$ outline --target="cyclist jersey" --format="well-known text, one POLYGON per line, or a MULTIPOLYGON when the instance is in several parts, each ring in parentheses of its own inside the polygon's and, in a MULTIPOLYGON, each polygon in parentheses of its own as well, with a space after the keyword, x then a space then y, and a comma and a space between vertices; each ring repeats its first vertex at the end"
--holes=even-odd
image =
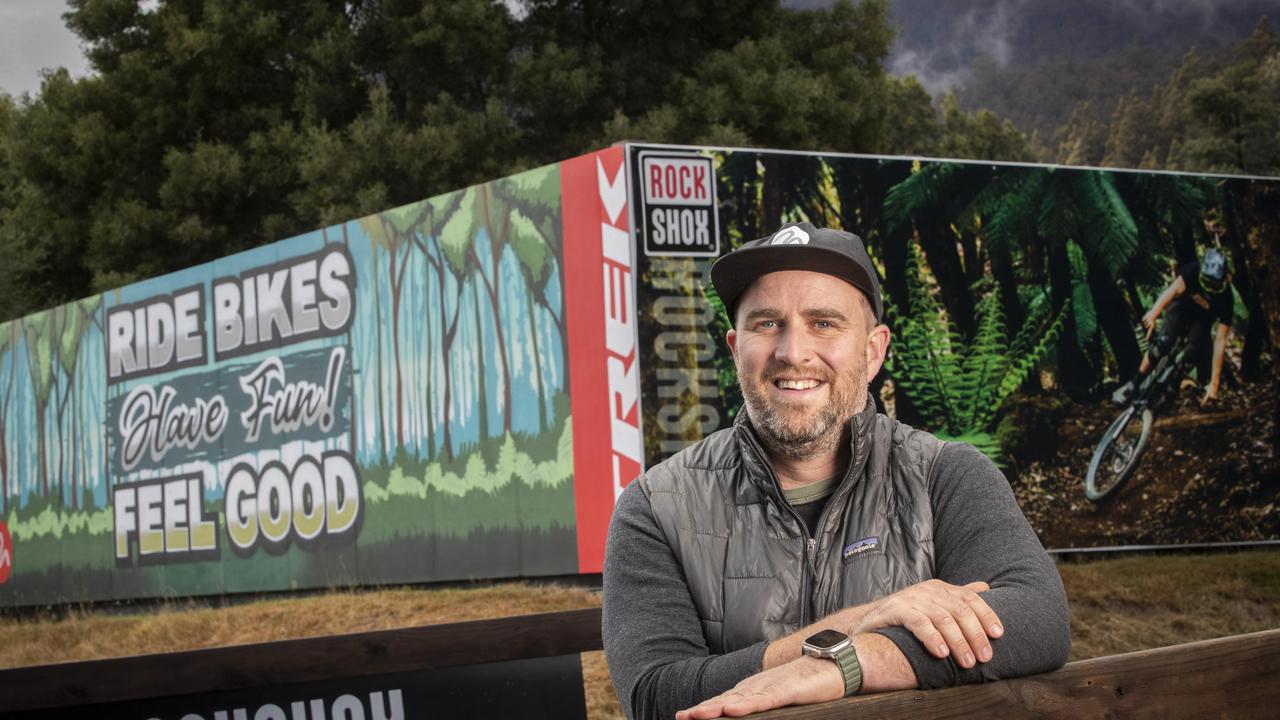
POLYGON ((1174 301, 1182 313, 1188 313, 1188 320, 1197 324, 1202 321, 1208 327, 1215 319, 1224 324, 1230 325, 1233 319, 1234 301, 1229 285, 1220 293, 1208 293, 1202 287, 1199 279, 1200 264, 1197 260, 1182 266, 1178 273, 1184 282, 1187 289, 1174 301))

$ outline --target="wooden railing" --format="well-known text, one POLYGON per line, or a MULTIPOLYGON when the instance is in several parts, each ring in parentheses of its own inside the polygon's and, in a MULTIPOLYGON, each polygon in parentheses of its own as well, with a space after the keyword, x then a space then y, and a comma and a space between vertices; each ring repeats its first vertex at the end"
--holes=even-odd
POLYGON ((1055 672, 1004 681, 933 691, 904 691, 856 697, 814 706, 788 708, 759 716, 779 719, 834 720, 936 720, 970 718, 1033 718, 1056 719, 1110 718, 1166 720, 1220 718, 1280 718, 1280 629, 1072 662, 1055 672))
MULTIPOLYGON (((159 697, 230 691, 573 654, 601 648, 599 608, 403 629, 112 659, 58 664, 0 671, 0 713, 39 711, 159 697)), ((759 717, 813 720, 995 718, 1280 718, 1280 628, 1261 632, 1074 662, 1055 672, 1018 679, 933 691, 905 691, 850 698, 820 705, 786 708, 759 717)))
POLYGON ((271 687, 426 670, 573 654, 602 648, 599 608, 400 629, 29 667, 0 671, 0 713, 51 709, 153 698, 271 687))

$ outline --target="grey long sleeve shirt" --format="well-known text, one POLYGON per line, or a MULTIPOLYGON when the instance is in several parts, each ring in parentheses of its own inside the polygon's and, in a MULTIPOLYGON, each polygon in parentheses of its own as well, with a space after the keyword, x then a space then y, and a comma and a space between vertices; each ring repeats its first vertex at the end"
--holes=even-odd
MULTIPOLYGON (((983 596, 1005 625, 1004 637, 993 640, 993 660, 966 670, 948 658, 934 659, 907 629, 895 626, 878 631, 896 644, 914 669, 920 688, 935 688, 1043 672, 1062 666, 1070 651, 1070 635, 1066 600, 1059 574, 1021 512, 1005 478, 985 456, 967 444, 948 443, 935 461, 929 490, 934 520, 935 577, 957 585, 980 580, 992 586, 983 596)), ((610 526, 604 572, 604 645, 614 687, 629 718, 672 718, 676 712, 728 690, 744 678, 761 671, 767 640, 724 655, 710 655, 681 567, 668 546, 639 483, 632 483, 620 497, 610 526)))

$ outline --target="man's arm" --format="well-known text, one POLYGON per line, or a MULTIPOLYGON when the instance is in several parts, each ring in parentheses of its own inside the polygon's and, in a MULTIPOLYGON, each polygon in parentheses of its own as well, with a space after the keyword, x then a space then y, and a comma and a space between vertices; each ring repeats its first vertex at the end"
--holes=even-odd
POLYGON ((1070 651, 1070 634, 1065 594, 1058 573, 1016 503, 1006 479, 988 459, 971 446, 950 442, 940 453, 931 478, 930 494, 934 520, 935 578, 865 605, 843 609, 792 635, 772 642, 764 660, 767 670, 677 716, 681 720, 699 720, 838 698, 843 688, 842 677, 830 660, 825 671, 790 646, 817 629, 828 627, 852 633, 864 674, 864 692, 920 687, 934 688, 1043 672, 1062 666, 1070 651), (964 629, 957 640, 956 632, 976 618, 982 627, 964 629), (940 647, 939 634, 948 634, 947 647, 940 647), (967 658, 964 644, 973 649, 967 658), (975 592, 981 600, 971 605, 975 592))
POLYGON ((1225 323, 1219 323, 1217 327, 1212 362, 1211 378, 1200 404, 1204 405, 1218 397, 1221 376, 1225 358, 1225 349, 1230 335, 1231 327, 1225 323))
POLYGON ((951 655, 941 659, 928 652, 908 629, 888 626, 875 631, 894 641, 912 667, 921 688, 934 688, 1045 672, 1064 665, 1070 652, 1070 632, 1067 602, 1059 574, 1018 506, 1006 479, 991 461, 970 445, 948 442, 935 463, 930 490, 934 519, 935 578, 953 585, 982 579, 991 587, 980 595, 1000 619, 1004 635, 991 639, 992 659, 966 668, 951 655))
POLYGON ((673 718, 677 711, 732 688, 737 682, 761 670, 765 641, 725 655, 712 655, 704 640, 703 629, 680 567, 653 516, 650 504, 638 482, 633 482, 620 496, 610 524, 603 580, 603 640, 611 677, 623 709, 630 718, 673 718))
POLYGON ((1155 328, 1156 321, 1172 301, 1184 293, 1186 289, 1186 282, 1180 274, 1160 295, 1153 306, 1142 318, 1141 322, 1146 330, 1146 339, 1150 340, 1155 328))

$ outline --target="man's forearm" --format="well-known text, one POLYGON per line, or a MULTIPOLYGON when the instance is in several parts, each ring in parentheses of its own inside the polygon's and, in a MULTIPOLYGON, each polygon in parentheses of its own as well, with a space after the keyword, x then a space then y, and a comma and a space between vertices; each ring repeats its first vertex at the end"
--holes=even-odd
POLYGON ((840 610, 796 632, 771 642, 765 652, 762 670, 769 670, 802 657, 803 640, 824 629, 835 629, 853 636, 853 642, 862 672, 862 692, 877 692, 918 687, 915 671, 897 645, 884 636, 870 632, 853 634, 870 612, 873 602, 840 610))
POLYGON ((858 606, 846 608, 825 617, 816 622, 788 635, 770 642, 765 652, 762 670, 767 670, 793 660, 802 655, 802 647, 805 639, 824 629, 834 629, 850 635, 854 634, 854 630, 870 610, 871 603, 858 606))
POLYGON ((919 684, 914 670, 905 656, 893 641, 877 633, 865 633, 854 636, 854 643, 862 672, 862 692, 878 692, 916 688, 919 684))
POLYGON ((1215 391, 1219 388, 1225 357, 1225 350, 1229 335, 1229 331, 1225 332, 1220 329, 1215 339, 1211 373, 1210 387, 1215 391))

